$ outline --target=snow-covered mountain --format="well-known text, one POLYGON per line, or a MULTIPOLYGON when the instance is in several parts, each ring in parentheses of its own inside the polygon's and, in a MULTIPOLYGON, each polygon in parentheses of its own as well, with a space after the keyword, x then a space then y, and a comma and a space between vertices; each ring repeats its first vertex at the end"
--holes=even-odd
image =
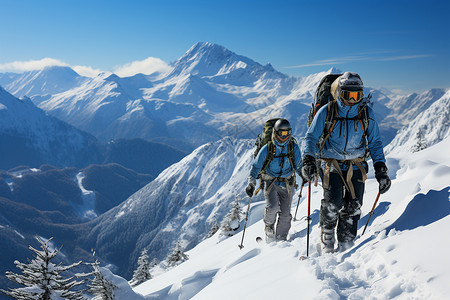
POLYGON ((215 221, 220 222, 225 215, 230 209, 230 204, 236 195, 243 198, 243 193, 249 171, 251 158, 253 151, 253 142, 248 140, 238 140, 227 137, 218 142, 205 144, 186 157, 163 172, 153 181, 133 195, 120 205, 104 214, 92 222, 87 224, 90 234, 82 238, 84 246, 94 248, 100 256, 119 267, 119 273, 131 277, 133 267, 142 248, 147 247, 151 253, 161 259, 165 257, 172 246, 173 241, 179 239, 189 247, 193 247, 203 239, 215 221))
MULTIPOLYGON (((138 75, 123 78, 111 73, 103 73, 94 78, 81 77, 68 67, 54 67, 22 74, 0 74, 0 82, 9 91, 17 96, 29 96, 34 103, 50 114, 103 140, 118 138, 141 138, 165 143, 180 149, 191 151, 202 144, 220 139, 225 136, 234 136, 240 138, 254 138, 265 120, 270 117, 284 117, 289 119, 294 126, 294 135, 301 137, 306 131, 306 117, 314 97, 315 90, 321 78, 328 73, 337 73, 341 70, 332 69, 302 78, 290 77, 275 70, 270 64, 262 65, 245 56, 239 55, 219 45, 206 42, 199 42, 191 47, 185 54, 171 65, 172 71, 166 74, 138 75)), ((446 92, 441 89, 432 89, 423 93, 400 96, 386 90, 367 87, 364 93, 373 95, 372 100, 385 144, 389 143, 401 127, 407 125, 424 109, 440 98, 446 92)))
MULTIPOLYGON (((139 74, 131 77, 121 78, 114 74, 104 73, 92 79, 82 79, 78 85, 50 94, 46 91, 38 95, 33 92, 28 94, 36 105, 56 117, 103 140, 137 137, 161 142, 190 151, 207 142, 218 140, 225 136, 231 135, 241 138, 254 138, 265 120, 269 117, 288 117, 294 126, 294 133, 301 137, 306 131, 306 115, 313 100, 315 90, 319 81, 325 74, 340 72, 334 68, 327 71, 300 78, 288 76, 277 71, 269 64, 263 65, 216 44, 202 42, 194 45, 182 57, 172 64, 172 72, 156 76, 150 76, 139 74)), ((384 105, 391 100, 381 101, 387 98, 381 91, 373 90, 374 102, 381 107, 377 111, 380 122, 390 112, 384 105)), ((25 91, 16 81, 8 85, 10 92, 25 91)), ((21 79, 22 85, 31 86, 37 84, 33 81, 25 85, 25 78, 32 77, 31 74, 21 79)), ((392 125, 382 129, 387 133, 392 132, 392 125)), ((2 76, 11 79, 10 73, 2 76)))
POLYGON ((419 100, 414 102, 424 103, 418 111, 416 107, 404 110, 408 117, 415 116, 408 124, 401 129, 391 143, 385 147, 386 153, 403 153, 410 152, 420 143, 427 144, 425 146, 431 146, 441 141, 450 136, 450 88, 443 95, 440 90, 433 90, 418 97, 419 100), (428 102, 423 99, 428 97, 428 102), (439 97, 437 101, 433 99, 439 97), (411 114, 411 111, 416 112, 411 114))
POLYGON ((56 94, 73 88, 80 85, 88 79, 85 77, 81 76, 69 67, 55 66, 51 67, 47 67, 41 70, 31 71, 20 74, 8 73, 4 74, 0 74, 0 85, 16 97, 21 97, 26 96, 31 98, 35 96, 40 96, 56 94))
MULTIPOLYGON (((133 289, 148 299, 277 299, 291 298, 312 299, 445 299, 450 291, 448 284, 450 280, 448 253, 449 243, 447 236, 450 223, 450 158, 448 154, 450 137, 434 146, 420 152, 388 156, 392 186, 391 190, 381 196, 365 234, 361 235, 378 190, 378 185, 371 172, 367 181, 361 220, 355 246, 343 252, 320 256, 317 249, 320 239, 320 230, 318 226, 321 189, 313 187, 311 204, 312 220, 309 258, 300 262, 299 257, 306 254, 306 223, 303 218, 293 223, 288 241, 268 244, 257 244, 255 238, 263 235, 263 202, 252 203, 242 251, 238 249, 242 236, 242 231, 224 241, 216 235, 204 241, 186 253, 190 259, 173 269, 154 268, 152 272, 153 278, 133 289)), ((305 191, 299 209, 298 219, 308 211, 305 191)), ((296 200, 291 210, 294 215, 296 200)))
POLYGON ((46 163, 60 165, 78 165, 97 159, 93 150, 95 138, 87 133, 82 132, 71 126, 53 117, 48 116, 45 112, 38 108, 27 98, 20 100, 10 94, 0 87, 0 137, 2 146, 0 152, 1 162, 0 168, 5 169, 11 168, 21 164, 25 164, 29 163, 34 166, 40 163, 46 163))

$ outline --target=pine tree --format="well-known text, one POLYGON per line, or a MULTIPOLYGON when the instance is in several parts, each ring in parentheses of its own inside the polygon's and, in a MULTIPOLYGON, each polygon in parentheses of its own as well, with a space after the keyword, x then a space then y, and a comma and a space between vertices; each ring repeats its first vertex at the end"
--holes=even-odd
POLYGON ((218 220, 214 219, 214 222, 209 231, 207 235, 207 238, 209 238, 213 236, 220 228, 220 226, 217 221, 218 220))
POLYGON ((229 212, 224 218, 221 229, 221 235, 232 236, 234 231, 236 231, 239 227, 239 222, 241 221, 242 215, 241 206, 240 208, 239 200, 240 200, 238 196, 236 196, 234 201, 231 204, 231 208, 229 212))
POLYGON ((73 291, 71 289, 84 283, 84 281, 79 281, 73 280, 75 276, 64 279, 60 274, 65 271, 69 270, 81 264, 81 261, 68 266, 57 265, 50 261, 58 254, 61 249, 50 250, 48 244, 52 238, 44 242, 42 239, 36 236, 42 250, 38 250, 29 245, 29 247, 37 256, 27 264, 16 261, 14 263, 22 272, 22 274, 16 274, 12 272, 6 272, 6 277, 11 280, 26 287, 22 288, 8 289, 10 291, 0 290, 5 294, 16 299, 33 299, 46 300, 58 298, 73 299, 85 299, 82 294, 83 290, 73 291))
POLYGON ((143 250, 142 250, 139 258, 138 259, 138 266, 136 270, 134 272, 132 280, 131 279, 132 286, 136 286, 152 278, 151 274, 150 273, 150 267, 151 269, 148 259, 147 250, 145 249, 143 250))
POLYGON ((169 267, 173 267, 187 260, 188 260, 188 254, 187 256, 184 252, 183 246, 182 248, 180 241, 177 241, 175 246, 172 251, 172 253, 170 253, 166 259, 167 264, 169 267))
POLYGON ((93 277, 88 285, 88 292, 95 296, 91 300, 111 300, 115 299, 114 291, 117 287, 112 282, 105 278, 101 272, 99 265, 100 264, 97 259, 94 263, 90 263, 93 269, 91 273, 85 275, 88 276, 92 275, 93 277))
POLYGON ((420 127, 419 130, 416 135, 416 144, 411 148, 412 152, 417 152, 423 150, 427 148, 427 143, 425 138, 425 134, 427 127, 428 126, 424 125, 420 127))
POLYGON ((150 268, 153 268, 159 264, 160 264, 160 261, 156 258, 154 258, 150 264, 150 268))

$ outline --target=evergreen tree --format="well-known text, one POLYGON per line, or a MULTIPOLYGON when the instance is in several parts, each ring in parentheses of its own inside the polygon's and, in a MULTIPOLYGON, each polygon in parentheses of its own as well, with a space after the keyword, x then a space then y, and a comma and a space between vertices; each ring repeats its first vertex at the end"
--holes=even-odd
POLYGON ((424 125, 420 127, 419 130, 416 135, 416 143, 412 148, 412 152, 417 152, 423 150, 427 148, 427 143, 425 138, 425 134, 427 127, 428 126, 424 125))
POLYGON ((138 266, 136 270, 134 272, 133 277, 131 281, 132 286, 136 286, 152 278, 151 274, 150 273, 150 267, 151 269, 148 259, 147 251, 145 248, 141 253, 139 258, 138 259, 138 266))
POLYGON ((66 299, 85 299, 82 294, 83 290, 73 291, 71 289, 84 283, 84 281, 79 281, 73 280, 75 276, 64 279, 60 274, 65 271, 69 270, 81 264, 81 261, 68 266, 57 265, 50 261, 59 253, 60 249, 50 250, 48 243, 53 239, 51 238, 45 242, 36 236, 42 250, 38 250, 29 245, 29 247, 37 256, 27 264, 16 261, 14 263, 22 272, 22 274, 16 274, 12 272, 6 272, 6 277, 11 280, 26 287, 21 288, 9 289, 9 291, 1 290, 4 294, 16 299, 33 299, 46 300, 63 298, 66 299))
POLYGON ((187 260, 188 260, 188 254, 187 256, 184 252, 183 246, 182 248, 180 241, 177 241, 175 246, 172 251, 172 253, 170 253, 166 259, 167 264, 169 267, 173 267, 187 260))
POLYGON ((160 264, 160 261, 156 258, 154 258, 150 264, 150 268, 153 268, 159 264, 160 264))
POLYGON ((214 222, 210 229, 210 230, 207 235, 207 238, 209 238, 213 236, 220 228, 220 226, 217 221, 218 220, 214 219, 214 222))
POLYGON ((89 276, 92 275, 93 277, 88 285, 88 292, 95 296, 91 300, 111 300, 115 299, 114 291, 117 287, 110 281, 103 276, 100 269, 98 260, 94 261, 96 262, 90 264, 94 270, 85 276, 89 276))
POLYGON ((240 200, 238 196, 236 196, 234 201, 231 204, 231 208, 229 212, 224 218, 221 229, 221 235, 232 236, 234 231, 236 231, 239 227, 239 222, 241 221, 242 215, 241 206, 240 208, 239 200, 240 200))

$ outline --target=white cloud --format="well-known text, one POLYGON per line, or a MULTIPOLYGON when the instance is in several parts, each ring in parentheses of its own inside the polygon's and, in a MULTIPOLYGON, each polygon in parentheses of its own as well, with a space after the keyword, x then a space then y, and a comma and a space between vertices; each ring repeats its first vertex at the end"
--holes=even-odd
POLYGON ((162 60, 158 58, 153 57, 149 57, 145 59, 140 61, 134 61, 130 63, 117 67, 112 71, 116 74, 121 77, 132 76, 139 73, 146 74, 150 74, 156 72, 166 73, 171 71, 171 68, 168 64, 162 60))
POLYGON ((78 66, 73 66, 72 69, 82 76, 91 77, 95 77, 103 70, 97 69, 95 69, 89 66, 84 66, 76 65, 78 66))
POLYGON ((44 58, 40 60, 17 61, 12 62, 8 63, 0 64, 0 72, 16 72, 18 73, 27 71, 38 70, 51 66, 69 66, 68 64, 56 59, 50 58, 44 58))
MULTIPOLYGON (((39 60, 17 61, 6 63, 0 63, 0 72, 10 72, 19 73, 36 70, 40 70, 52 66, 61 66, 70 67, 80 75, 90 77, 94 77, 104 70, 97 69, 90 66, 76 65, 72 65, 57 59, 47 57, 39 60)), ((158 58, 153 57, 149 57, 140 61, 134 61, 130 63, 115 67, 116 68, 112 71, 121 77, 132 76, 139 73, 148 74, 156 72, 165 73, 170 72, 172 68, 164 61, 158 58)))
POLYGON ((41 70, 46 67, 55 66, 59 66, 70 67, 74 70, 79 74, 83 76, 94 77, 102 71, 88 66, 82 66, 78 65, 76 66, 72 66, 60 60, 52 58, 44 58, 39 60, 17 61, 6 63, 0 64, 0 72, 10 72, 19 73, 36 70, 41 70))

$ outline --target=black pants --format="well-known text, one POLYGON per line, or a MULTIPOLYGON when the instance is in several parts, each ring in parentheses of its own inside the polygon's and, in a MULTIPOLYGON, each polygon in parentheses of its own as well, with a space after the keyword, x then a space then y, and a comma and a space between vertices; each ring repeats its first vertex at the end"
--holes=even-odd
MULTIPOLYGON (((354 170, 353 173, 352 182, 354 187, 356 198, 352 199, 350 192, 346 190, 344 183, 338 173, 330 171, 329 184, 328 190, 324 188, 324 198, 321 203, 320 218, 320 224, 322 228, 329 231, 334 230, 337 226, 337 236, 338 242, 348 242, 353 241, 357 234, 358 222, 360 218, 365 184, 364 184, 360 170, 354 170)), ((347 172, 343 172, 344 178, 346 178, 347 172)))

